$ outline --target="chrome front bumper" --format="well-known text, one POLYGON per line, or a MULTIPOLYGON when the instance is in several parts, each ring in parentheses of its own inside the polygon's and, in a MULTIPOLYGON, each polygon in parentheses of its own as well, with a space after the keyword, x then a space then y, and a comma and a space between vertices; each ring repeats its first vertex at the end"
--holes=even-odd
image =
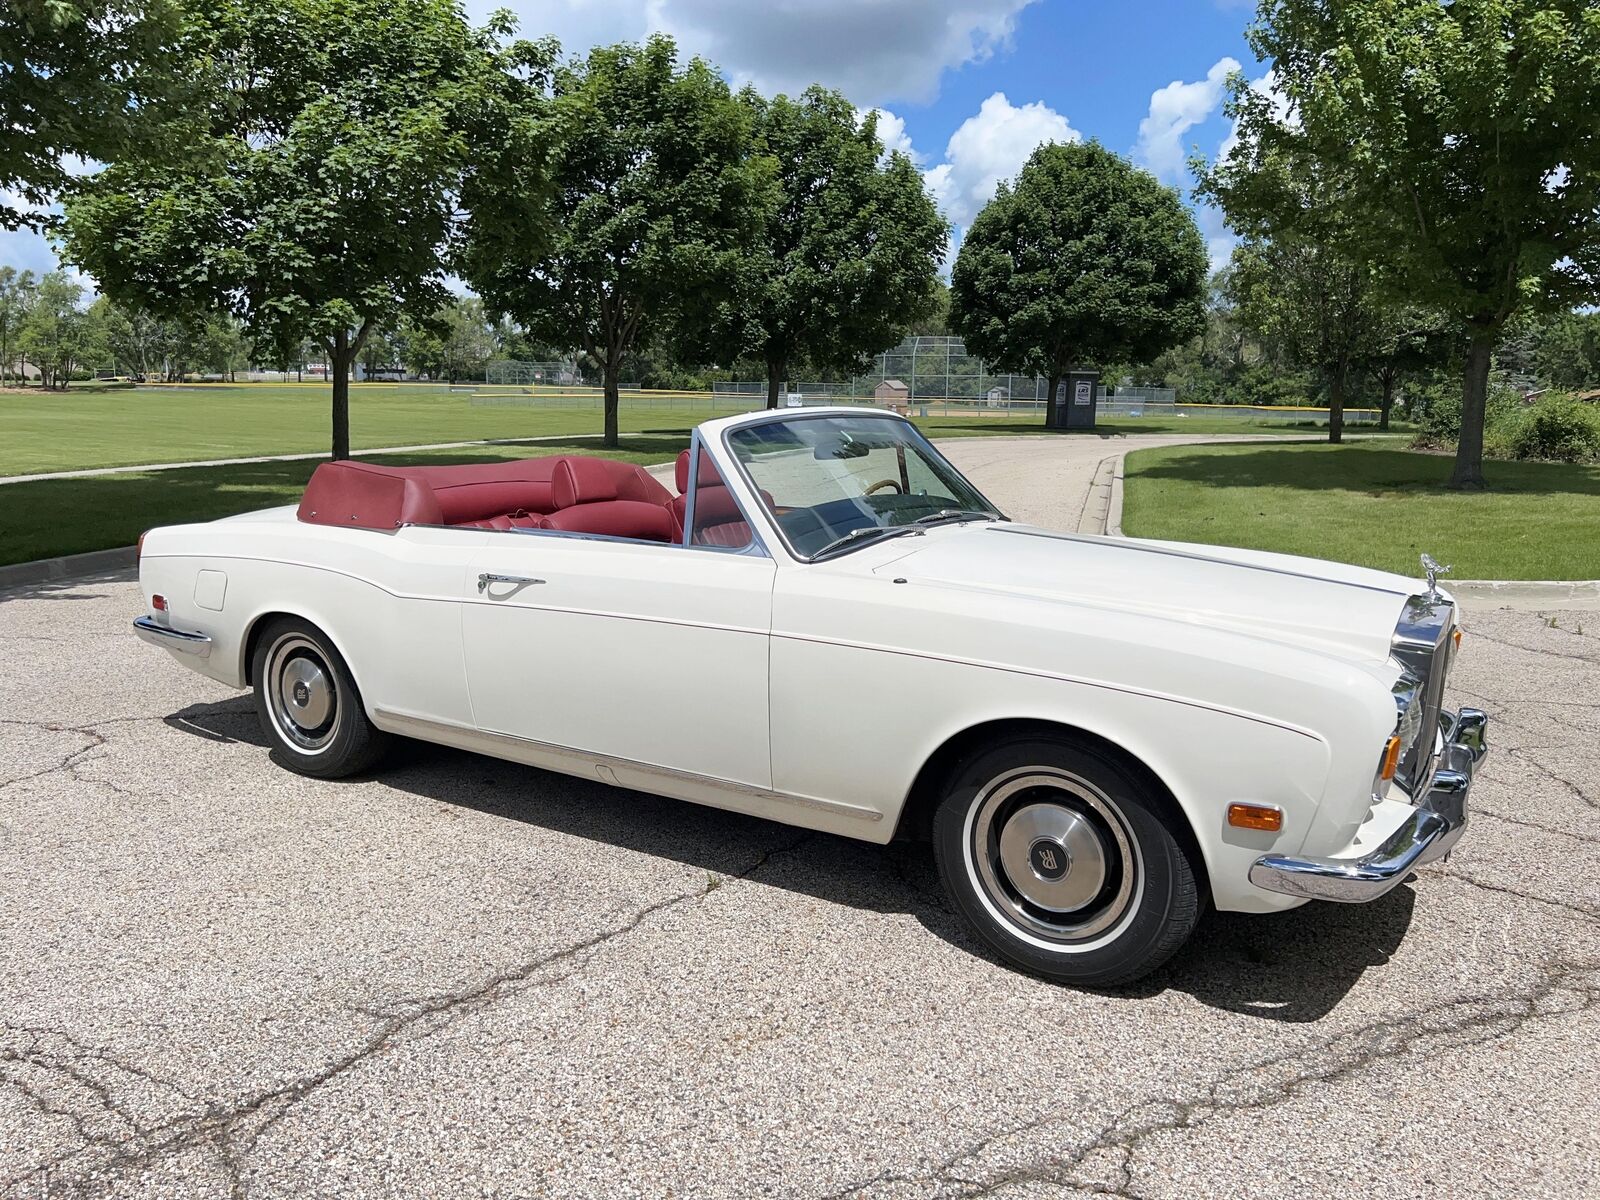
POLYGON ((210 657, 212 638, 203 634, 175 629, 159 623, 152 617, 146 615, 135 619, 133 623, 135 633, 144 641, 177 652, 201 658, 210 657))
POLYGON ((1319 858, 1270 855, 1261 857, 1250 867, 1249 882, 1266 890, 1302 898, 1361 904, 1383 895, 1403 881, 1416 866, 1444 857, 1464 832, 1468 817, 1467 802, 1475 771, 1487 751, 1487 715, 1478 709, 1464 708, 1457 713, 1444 712, 1440 719, 1442 744, 1432 782, 1422 802, 1413 809, 1410 816, 1377 848, 1359 858, 1319 858))

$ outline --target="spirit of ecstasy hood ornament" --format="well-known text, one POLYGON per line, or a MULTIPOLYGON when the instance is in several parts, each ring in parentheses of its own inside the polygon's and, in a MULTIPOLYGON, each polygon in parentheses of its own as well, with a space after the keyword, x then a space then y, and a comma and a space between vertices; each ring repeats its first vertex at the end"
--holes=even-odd
POLYGON ((1428 589, 1427 596, 1432 600, 1438 600, 1442 598, 1438 590, 1437 581, 1438 576, 1447 574, 1452 570, 1451 566, 1439 564, 1431 555, 1424 553, 1420 556, 1421 564, 1425 572, 1428 589))

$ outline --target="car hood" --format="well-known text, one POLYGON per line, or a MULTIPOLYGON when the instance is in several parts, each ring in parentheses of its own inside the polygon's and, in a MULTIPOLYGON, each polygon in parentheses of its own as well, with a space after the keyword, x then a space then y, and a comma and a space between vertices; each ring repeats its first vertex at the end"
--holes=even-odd
POLYGON ((1368 663, 1388 660, 1391 639, 1407 598, 1426 589, 1421 582, 1401 576, 1328 561, 1234 548, 1070 534, 1010 523, 938 527, 924 537, 883 544, 886 558, 871 569, 914 583, 1025 596, 1217 627, 1368 663))

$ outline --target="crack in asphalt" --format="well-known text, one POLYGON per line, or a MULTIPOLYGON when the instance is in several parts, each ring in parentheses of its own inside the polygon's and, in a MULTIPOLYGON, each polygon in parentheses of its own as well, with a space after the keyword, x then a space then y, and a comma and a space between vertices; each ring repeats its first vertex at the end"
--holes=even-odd
MULTIPOLYGON (((51 1194, 93 1194, 106 1186, 106 1170, 115 1176, 191 1150, 209 1151, 228 1174, 230 1196, 246 1195, 242 1164, 261 1137, 301 1102, 348 1071, 376 1057, 401 1040, 417 1040, 433 1035, 463 1016, 530 989, 555 985, 584 969, 595 951, 639 928, 653 916, 678 906, 702 902, 729 882, 751 879, 776 857, 796 850, 817 835, 808 831, 783 844, 762 850, 751 864, 728 876, 708 872, 701 886, 668 896, 636 909, 618 924, 505 970, 465 988, 404 1000, 390 1006, 387 1016, 363 1009, 381 1021, 358 1046, 312 1073, 225 1105, 207 1101, 202 1111, 183 1114, 148 1128, 116 1109, 132 1130, 125 1138, 92 1132, 75 1119, 82 1144, 15 1178, 0 1181, 0 1190, 9 1190, 40 1176, 51 1194), (545 976, 544 971, 568 963, 571 969, 545 976), (70 1179, 60 1172, 72 1162, 76 1172, 70 1179), (73 1163, 90 1155, 95 1162, 73 1163)), ((0 1081, 26 1095, 31 1084, 19 1082, 6 1057, 0 1055, 0 1081)), ((110 1089, 90 1087, 91 1092, 110 1103, 110 1089)), ((49 1112, 73 1120, 72 1112, 49 1112)), ((107 1051, 97 1055, 115 1063, 107 1051)))
POLYGON ((1507 815, 1485 807, 1481 804, 1474 804, 1472 810, 1473 818, 1482 817, 1525 828, 1536 830, 1580 842, 1592 844, 1600 844, 1600 837, 1582 833, 1572 829, 1558 827, 1507 815))
POLYGON ((1197 1094, 1149 1099, 1119 1111, 1086 1139, 1057 1154, 985 1172, 981 1158, 1008 1143, 1062 1124, 1071 1118, 1048 1114, 981 1136, 919 1174, 886 1170, 826 1194, 821 1200, 845 1200, 887 1185, 928 1185, 939 1200, 971 1200, 1032 1182, 1132 1199, 1138 1154, 1146 1141, 1159 1135, 1190 1131, 1217 1118, 1269 1110, 1299 1098, 1310 1086, 1341 1082, 1382 1063, 1423 1057, 1440 1040, 1455 1048, 1501 1039, 1541 1017, 1566 1016, 1600 1007, 1600 959, 1550 961, 1523 993, 1457 997, 1348 1030, 1308 1048, 1294 1050, 1225 1072, 1197 1094), (1078 1171, 1095 1155, 1114 1155, 1118 1179, 1112 1186, 1078 1171), (1559 1007, 1545 1004, 1558 996, 1565 998, 1559 1007))
POLYGON ((109 744, 111 738, 99 730, 106 725, 160 721, 160 717, 139 715, 114 717, 72 725, 56 722, 21 719, 0 719, 0 725, 31 728, 52 734, 69 734, 84 739, 87 743, 62 756, 51 766, 0 781, 0 791, 24 783, 62 773, 68 773, 74 781, 104 787, 123 797, 132 797, 132 793, 113 781, 80 774, 81 767, 104 756, 91 754, 109 744))
MULTIPOLYGON (((1579 662, 1600 663, 1600 656, 1564 652, 1515 642, 1480 631, 1473 631, 1472 636, 1475 640, 1480 639, 1509 648, 1529 653, 1579 662)), ((1571 631, 1561 630, 1572 636, 1581 636, 1586 640, 1593 640, 1584 635, 1572 635, 1571 631)))
POLYGON ((1600 904, 1591 904, 1580 900, 1568 901, 1532 893, 1495 881, 1484 880, 1454 865, 1443 869, 1433 868, 1422 868, 1422 873, 1458 880, 1480 889, 1516 897, 1536 903, 1562 909, 1583 921, 1600 922, 1600 904))

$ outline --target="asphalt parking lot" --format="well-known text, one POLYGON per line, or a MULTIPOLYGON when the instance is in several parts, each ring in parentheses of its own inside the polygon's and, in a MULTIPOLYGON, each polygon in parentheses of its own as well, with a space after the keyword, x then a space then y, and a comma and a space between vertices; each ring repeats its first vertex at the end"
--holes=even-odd
POLYGON ((410 746, 379 776, 342 784, 309 782, 271 764, 247 698, 200 679, 131 637, 137 590, 125 575, 13 591, 0 602, 0 1193, 9 1196, 1006 1196, 1278 1196, 1378 1191, 1407 1196, 1595 1195, 1600 1146, 1600 612, 1472 611, 1451 700, 1488 708, 1495 722, 1468 835, 1452 857, 1371 907, 1311 906, 1276 918, 1210 914, 1182 956, 1145 984, 1110 995, 1075 992, 1018 975, 984 956, 942 900, 928 855, 914 847, 872 847, 443 750, 410 746))

